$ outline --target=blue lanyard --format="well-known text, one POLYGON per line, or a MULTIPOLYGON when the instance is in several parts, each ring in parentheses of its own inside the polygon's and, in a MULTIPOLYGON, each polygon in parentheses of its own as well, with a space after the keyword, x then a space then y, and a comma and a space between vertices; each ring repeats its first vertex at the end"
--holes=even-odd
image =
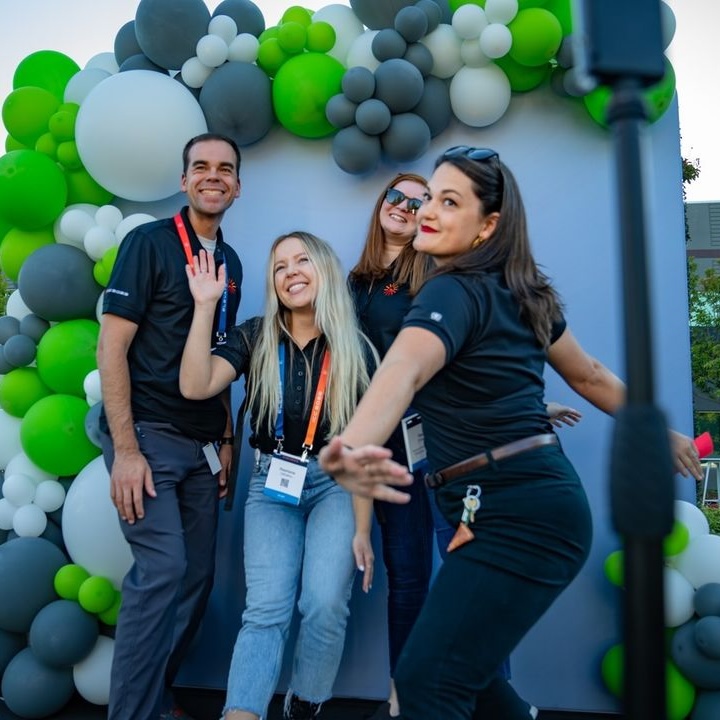
POLYGON ((275 437, 278 443, 278 451, 280 451, 282 446, 282 442, 284 438, 284 407, 283 403, 284 389, 285 363, 285 343, 281 341, 278 347, 279 369, 279 399, 278 412, 275 424, 275 437))

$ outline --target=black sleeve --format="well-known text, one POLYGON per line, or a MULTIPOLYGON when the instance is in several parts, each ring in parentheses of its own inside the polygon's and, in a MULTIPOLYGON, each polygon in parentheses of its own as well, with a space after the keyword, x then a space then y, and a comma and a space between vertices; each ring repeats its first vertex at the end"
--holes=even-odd
POLYGON ((230 363, 234 369, 236 374, 235 380, 248 372, 252 354, 260 328, 261 318, 257 317, 245 321, 241 325, 232 327, 228 334, 227 343, 213 348, 213 354, 224 359, 230 363))

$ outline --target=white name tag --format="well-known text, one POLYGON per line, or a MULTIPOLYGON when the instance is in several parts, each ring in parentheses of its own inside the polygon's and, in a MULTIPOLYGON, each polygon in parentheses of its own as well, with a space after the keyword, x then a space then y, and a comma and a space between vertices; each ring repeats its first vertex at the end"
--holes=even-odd
POLYGON ((426 462, 427 455, 424 440, 424 434, 421 417, 418 413, 414 413, 401 419, 401 424, 408 465, 410 471, 414 471, 426 462))
POLYGON ((213 443, 207 443, 203 448, 204 453, 209 467, 212 474, 217 474, 221 469, 221 463, 215 447, 213 443))
POLYGON ((307 472, 307 463, 299 457, 285 453, 273 453, 263 493, 274 499, 294 505, 299 504, 307 472))

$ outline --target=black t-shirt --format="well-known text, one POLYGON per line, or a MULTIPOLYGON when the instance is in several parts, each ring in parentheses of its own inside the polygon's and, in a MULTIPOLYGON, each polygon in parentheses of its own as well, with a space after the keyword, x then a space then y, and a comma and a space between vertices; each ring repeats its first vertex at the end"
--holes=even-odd
MULTIPOLYGON (((402 327, 421 327, 433 333, 444 343, 447 363, 414 398, 413 405, 422 415, 429 461, 434 470, 438 470, 468 457, 528 436, 553 431, 545 409, 543 371, 547 355, 528 325, 520 319, 519 305, 498 272, 479 275, 442 274, 427 281, 414 300, 402 327)), ((553 342, 561 335, 566 323, 562 320, 553 327, 553 342)))
MULTIPOLYGON (((131 384, 131 408, 135 420, 170 422, 189 437, 205 441, 218 439, 225 429, 226 412, 218 397, 197 401, 184 399, 179 390, 179 371, 181 358, 193 314, 194 304, 185 272, 186 256, 173 219, 169 218, 144 224, 130 232, 122 242, 104 298, 103 312, 119 316, 138 324, 138 329, 128 353, 131 384)), ((236 252, 224 242, 219 230, 215 255, 216 263, 226 262, 228 288, 227 329, 234 327, 241 296, 242 266, 236 252)), ((186 207, 181 212, 189 235, 193 255, 197 255, 202 247, 189 221, 186 207)), ((216 329, 220 302, 214 323, 216 329)))

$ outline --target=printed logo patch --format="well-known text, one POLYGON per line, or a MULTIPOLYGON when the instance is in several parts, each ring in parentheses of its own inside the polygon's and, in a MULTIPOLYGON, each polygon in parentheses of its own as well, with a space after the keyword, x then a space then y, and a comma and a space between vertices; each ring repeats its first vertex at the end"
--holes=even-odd
POLYGON ((438 322, 442 321, 443 317, 442 313, 436 312, 432 312, 430 315, 430 319, 436 322, 438 322))

